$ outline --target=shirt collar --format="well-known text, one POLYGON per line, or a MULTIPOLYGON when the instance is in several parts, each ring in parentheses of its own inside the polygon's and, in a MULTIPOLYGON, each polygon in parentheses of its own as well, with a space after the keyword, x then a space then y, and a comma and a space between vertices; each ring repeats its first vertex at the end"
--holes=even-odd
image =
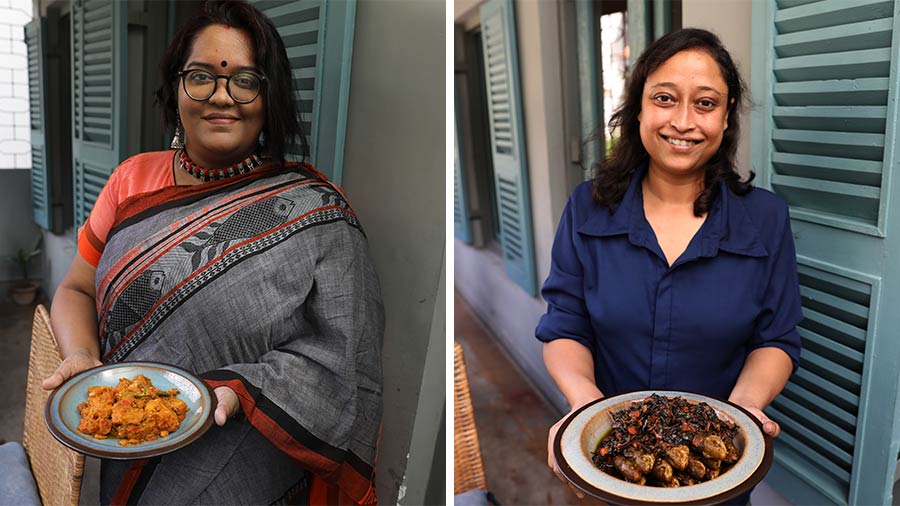
MULTIPOLYGON (((715 256, 718 250, 754 257, 765 257, 769 254, 762 244, 758 231, 751 218, 744 202, 729 191, 725 183, 721 183, 720 192, 699 232, 699 256, 710 257, 715 256)), ((653 237, 652 230, 643 213, 643 200, 641 182, 649 164, 646 160, 634 169, 627 189, 621 201, 612 213, 593 202, 587 219, 576 229, 579 233, 590 236, 605 237, 627 234, 631 243, 637 246, 648 246, 653 237)))

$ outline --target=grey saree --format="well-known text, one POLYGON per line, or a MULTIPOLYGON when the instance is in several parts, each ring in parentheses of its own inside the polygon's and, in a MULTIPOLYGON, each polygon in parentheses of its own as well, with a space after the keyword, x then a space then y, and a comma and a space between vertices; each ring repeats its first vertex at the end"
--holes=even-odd
POLYGON ((247 175, 190 187, 171 187, 131 197, 119 206, 97 268, 96 297, 103 363, 143 360, 166 362, 194 372, 214 387, 229 386, 238 394, 242 412, 221 427, 213 426, 201 439, 171 454, 135 462, 102 462, 101 499, 103 503, 178 504, 260 504, 334 500, 335 491, 359 504, 375 503, 374 466, 382 412, 381 343, 384 323, 379 283, 368 254, 366 240, 358 220, 342 193, 308 165, 296 164, 280 170, 267 165, 247 175))

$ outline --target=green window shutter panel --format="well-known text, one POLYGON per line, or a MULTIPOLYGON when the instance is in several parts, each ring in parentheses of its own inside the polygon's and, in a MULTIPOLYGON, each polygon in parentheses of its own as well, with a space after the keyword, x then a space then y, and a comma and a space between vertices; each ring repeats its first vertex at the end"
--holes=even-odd
POLYGON ((124 155, 124 150, 126 87, 127 3, 104 0, 77 0, 72 7, 72 68, 73 90, 72 101, 73 111, 72 140, 74 203, 75 222, 77 227, 84 223, 105 183, 124 155))
POLYGON ((797 504, 890 504, 900 427, 896 420, 898 380, 896 357, 900 350, 895 330, 900 322, 896 310, 900 272, 895 258, 897 250, 897 182, 891 183, 897 164, 897 144, 900 36, 900 0, 767 0, 753 4, 753 70, 751 92, 758 105, 751 114, 751 166, 760 173, 760 181, 789 203, 796 247, 804 320, 798 325, 803 347, 799 368, 766 412, 780 423, 784 432, 775 440, 775 463, 766 480, 788 499, 797 504))
MULTIPOLYGON (((461 152, 459 148, 459 137, 458 132, 459 120, 458 113, 455 114, 454 143, 454 231, 457 238, 466 243, 472 243, 471 232, 466 194, 465 177, 462 165, 461 152)), ((456 111, 456 97, 454 97, 455 101, 455 106, 454 110, 456 111)))
POLYGON ((773 102, 769 112, 772 124, 770 161, 773 169, 769 179, 772 188, 792 206, 792 217, 879 235, 883 229, 882 173, 884 167, 888 101, 892 60, 896 60, 896 47, 892 52, 892 40, 895 21, 893 0, 867 0, 852 2, 830 0, 819 2, 777 2, 773 13, 774 29, 772 47, 773 102))
POLYGON ((31 149, 32 153, 31 183, 32 201, 32 217, 39 226, 48 230, 53 228, 51 221, 53 217, 50 179, 48 173, 48 151, 46 143, 45 110, 45 86, 44 37, 40 17, 37 17, 25 26, 25 36, 27 47, 29 92, 31 149))
MULTIPOLYGON (((355 22, 356 0, 261 0, 253 3, 272 20, 284 41, 290 61, 304 127, 310 146, 310 163, 339 185, 341 180, 349 96, 351 61, 355 22)), ((300 155, 295 153, 290 157, 299 161, 300 155)))
POLYGON ((507 274, 529 294, 536 294, 535 270, 532 231, 530 198, 525 150, 514 11, 513 0, 489 0, 480 7, 485 71, 486 91, 489 113, 489 125, 497 202, 504 262, 507 274))

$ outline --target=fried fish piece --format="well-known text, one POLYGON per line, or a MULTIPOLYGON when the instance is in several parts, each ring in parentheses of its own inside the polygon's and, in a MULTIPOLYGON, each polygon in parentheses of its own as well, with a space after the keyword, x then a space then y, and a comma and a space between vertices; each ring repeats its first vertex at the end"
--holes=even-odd
POLYGON ((643 475, 635 466, 633 461, 622 456, 615 456, 614 463, 617 469, 628 481, 638 483, 643 479, 643 475))
POLYGON ((703 479, 706 475, 707 470, 705 465, 698 459, 691 457, 688 462, 687 470, 690 475, 699 480, 703 479))
POLYGON ((673 468, 683 471, 687 467, 690 454, 689 448, 685 445, 679 445, 666 450, 666 458, 673 468))
POLYGON ((671 464, 667 461, 663 459, 660 459, 653 468, 651 473, 653 477, 662 483, 668 483, 672 482, 673 476, 673 470, 671 464))
POLYGON ((723 460, 727 455, 727 448, 723 440, 718 435, 711 435, 703 437, 701 444, 698 449, 700 450, 705 458, 710 459, 723 460))

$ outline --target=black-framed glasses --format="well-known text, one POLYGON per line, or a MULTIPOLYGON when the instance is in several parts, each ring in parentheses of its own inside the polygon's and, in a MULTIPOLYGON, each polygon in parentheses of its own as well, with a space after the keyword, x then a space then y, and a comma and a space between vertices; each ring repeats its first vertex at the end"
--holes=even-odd
POLYGON ((226 90, 228 94, 236 103, 245 104, 252 102, 259 96, 265 76, 251 72, 244 71, 229 75, 219 74, 214 74, 208 71, 199 69, 179 71, 176 75, 181 78, 184 90, 190 98, 196 101, 206 101, 216 92, 219 78, 226 79, 226 90))

